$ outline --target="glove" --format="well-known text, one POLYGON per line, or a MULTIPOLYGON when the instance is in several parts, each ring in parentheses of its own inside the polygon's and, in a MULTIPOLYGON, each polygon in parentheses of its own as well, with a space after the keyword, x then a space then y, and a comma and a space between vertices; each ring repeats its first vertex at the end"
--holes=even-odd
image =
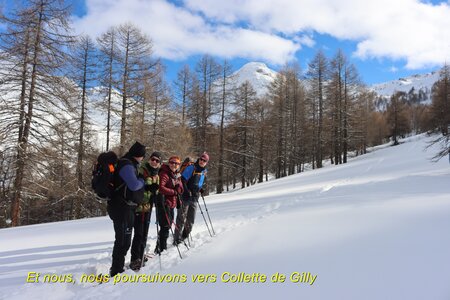
POLYGON ((181 184, 176 184, 175 187, 175 193, 179 195, 182 194, 183 189, 182 188, 181 184))
POLYGON ((157 190, 158 192, 159 186, 159 185, 155 183, 154 183, 150 185, 149 186, 149 190, 152 194, 156 194, 157 190))
POLYGON ((199 191, 202 196, 203 196, 204 192, 203 188, 202 187, 199 191))
POLYGON ((142 212, 149 212, 151 207, 150 203, 144 203, 146 204, 142 204, 142 212))
POLYGON ((179 209, 182 207, 182 201, 180 196, 177 196, 177 204, 176 208, 179 209))

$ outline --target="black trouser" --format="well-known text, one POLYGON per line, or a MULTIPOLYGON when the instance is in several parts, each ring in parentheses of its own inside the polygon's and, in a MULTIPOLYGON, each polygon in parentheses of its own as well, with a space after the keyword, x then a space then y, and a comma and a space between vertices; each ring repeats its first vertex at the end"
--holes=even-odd
POLYGON ((159 248, 160 251, 167 249, 167 240, 169 235, 169 231, 174 217, 174 209, 166 205, 161 201, 158 201, 156 205, 157 220, 159 224, 160 228, 159 233, 157 244, 157 249, 159 248))
POLYGON ((113 276, 124 271, 125 256, 130 247, 131 243, 131 237, 134 223, 135 211, 134 213, 135 208, 125 204, 123 205, 108 205, 107 209, 110 217, 112 219, 115 233, 115 240, 112 255, 112 265, 110 271, 110 275, 113 276))
POLYGON ((193 196, 188 199, 184 200, 181 207, 177 211, 176 225, 175 232, 175 240, 184 239, 188 237, 193 227, 195 220, 197 205, 198 197, 193 196))
POLYGON ((134 261, 138 259, 142 259, 146 247, 147 241, 148 232, 150 223, 152 209, 151 207, 149 212, 140 212, 135 214, 134 225, 134 235, 131 248, 131 261, 134 261))

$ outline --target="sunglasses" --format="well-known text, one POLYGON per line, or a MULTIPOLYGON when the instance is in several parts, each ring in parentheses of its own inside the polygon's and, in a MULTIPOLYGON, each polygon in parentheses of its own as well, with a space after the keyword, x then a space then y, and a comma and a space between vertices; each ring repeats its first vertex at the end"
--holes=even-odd
POLYGON ((200 158, 200 161, 207 162, 208 162, 208 161, 202 158, 200 158))
POLYGON ((161 161, 159 159, 151 157, 153 158, 149 159, 154 162, 158 163, 161 161))
POLYGON ((169 161, 169 164, 178 165, 180 165, 180 163, 175 161, 169 161))

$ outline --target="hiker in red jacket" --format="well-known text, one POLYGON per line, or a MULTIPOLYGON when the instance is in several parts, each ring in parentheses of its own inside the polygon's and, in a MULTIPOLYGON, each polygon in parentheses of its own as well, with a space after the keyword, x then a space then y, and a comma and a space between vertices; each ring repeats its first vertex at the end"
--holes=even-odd
POLYGON ((174 208, 177 207, 178 195, 183 194, 183 186, 181 180, 180 180, 178 171, 180 166, 180 158, 177 156, 173 156, 168 159, 168 164, 162 164, 159 175, 160 180, 159 187, 159 196, 157 199, 156 208, 157 220, 160 226, 160 229, 157 244, 154 252, 158 254, 167 249, 167 239, 169 235, 169 231, 174 218, 174 208))

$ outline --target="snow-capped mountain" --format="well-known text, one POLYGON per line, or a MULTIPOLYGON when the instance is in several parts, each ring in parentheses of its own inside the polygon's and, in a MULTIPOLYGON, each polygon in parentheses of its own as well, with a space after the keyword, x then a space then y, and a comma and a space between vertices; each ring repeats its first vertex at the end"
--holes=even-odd
MULTIPOLYGON (((387 100, 397 91, 408 93, 412 92, 416 94, 421 103, 427 104, 431 103, 431 90, 433 85, 440 77, 439 71, 434 71, 434 72, 423 74, 418 74, 407 77, 372 85, 370 88, 380 96, 387 100)), ((246 81, 250 82, 256 91, 258 96, 262 96, 268 91, 268 87, 274 80, 278 73, 268 67, 265 63, 259 62, 251 62, 244 65, 233 74, 236 86, 240 85, 246 81)))
POLYGON ((434 83, 438 80, 440 75, 439 71, 435 71, 431 73, 413 75, 411 76, 383 83, 375 84, 371 86, 371 89, 384 98, 388 98, 396 92, 403 92, 408 93, 412 91, 416 94, 421 96, 422 103, 430 103, 431 99, 431 90, 434 83))
POLYGON ((270 85, 274 80, 278 73, 268 67, 265 63, 259 62, 251 62, 244 65, 238 70, 233 74, 235 80, 236 86, 240 86, 242 84, 247 80, 252 85, 256 92, 258 96, 262 96, 267 92, 270 85))

